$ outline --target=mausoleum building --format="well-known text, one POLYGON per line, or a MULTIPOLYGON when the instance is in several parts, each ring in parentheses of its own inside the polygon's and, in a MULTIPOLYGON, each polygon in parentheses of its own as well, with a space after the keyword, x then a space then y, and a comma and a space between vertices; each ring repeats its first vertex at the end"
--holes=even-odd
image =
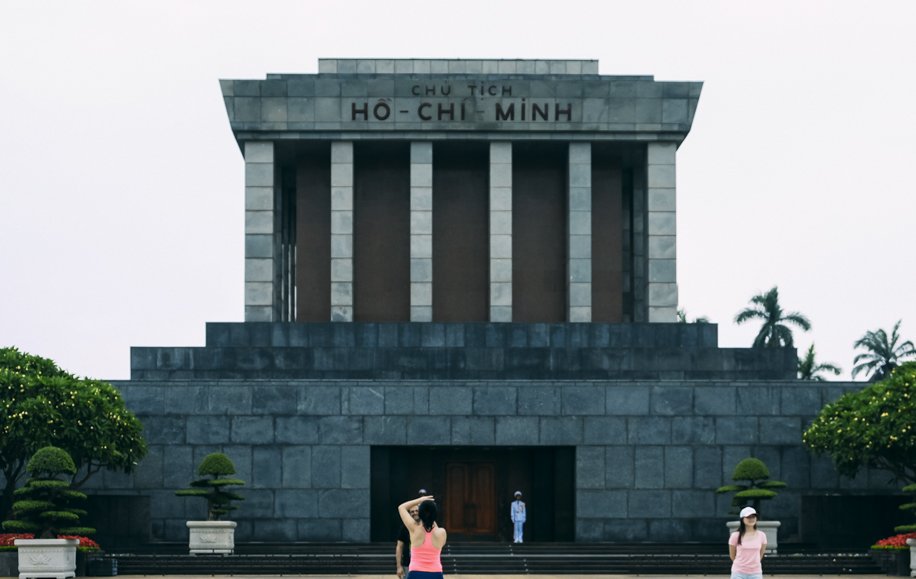
POLYGON ((823 406, 857 384, 797 382, 794 349, 719 348, 716 324, 677 324, 676 158, 694 120, 702 83, 659 81, 650 76, 605 76, 591 60, 437 60, 323 59, 316 74, 270 74, 263 80, 221 80, 225 108, 245 165, 245 322, 208 324, 203 347, 134 347, 130 380, 116 383, 145 426, 150 452, 135 474, 100 477, 95 490, 135 514, 130 533, 151 541, 181 541, 186 535, 185 520, 201 517, 198 506, 176 497, 205 453, 227 452, 248 484, 237 520, 237 541, 393 541, 397 530, 395 506, 424 486, 437 495, 452 540, 511 538, 508 506, 516 489, 524 492, 529 508, 526 537, 533 541, 724 541, 729 501, 713 493, 747 455, 761 457, 788 487, 761 515, 782 521, 782 540, 814 541, 836 516, 832 494, 846 488, 872 510, 891 490, 880 473, 842 482, 828 461, 812 458, 801 446, 801 433, 823 406))

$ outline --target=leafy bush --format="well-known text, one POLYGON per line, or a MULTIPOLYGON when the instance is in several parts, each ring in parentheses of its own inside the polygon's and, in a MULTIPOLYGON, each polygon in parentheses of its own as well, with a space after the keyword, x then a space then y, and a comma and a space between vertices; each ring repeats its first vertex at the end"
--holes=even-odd
POLYGON ((899 367, 885 380, 870 385, 859 391, 846 394, 833 403, 826 405, 803 435, 803 444, 816 454, 829 454, 839 473, 853 478, 863 466, 889 471, 900 482, 916 484, 916 425, 912 419, 916 414, 916 363, 907 363, 899 367))
POLYGON ((200 497, 207 500, 208 520, 220 520, 220 517, 238 508, 231 502, 245 500, 242 496, 226 487, 245 485, 244 481, 234 478, 226 478, 236 472, 233 462, 224 454, 220 453, 211 453, 204 458, 198 468, 197 474, 203 478, 194 481, 189 485, 193 488, 176 491, 176 495, 181 496, 200 497))
POLYGON ((77 526, 80 516, 86 515, 86 511, 72 506, 74 502, 83 501, 87 498, 85 494, 71 489, 69 481, 59 480, 61 476, 76 474, 76 468, 71 456, 64 450, 51 445, 38 450, 28 462, 27 469, 31 477, 23 487, 16 490, 14 494, 18 499, 13 505, 13 519, 4 521, 2 526, 5 530, 23 533, 33 533, 42 538, 52 538, 62 535, 87 535, 96 532, 91 528, 77 526))
POLYGON ((737 464, 732 476, 732 480, 742 484, 732 484, 717 488, 716 493, 734 493, 731 504, 733 514, 737 514, 741 507, 750 503, 759 513, 761 501, 775 498, 778 494, 774 489, 786 488, 786 483, 780 481, 768 480, 770 476, 769 470, 763 462, 756 458, 750 457, 742 460, 737 464))
POLYGON ((0 519, 8 514, 14 499, 13 493, 26 473, 26 464, 38 449, 47 446, 55 446, 68 451, 79 473, 72 482, 75 489, 101 469, 131 472, 147 452, 140 422, 127 408, 119 392, 110 384, 95 380, 78 378, 62 370, 51 360, 21 352, 14 347, 0 348, 0 481, 0 519))

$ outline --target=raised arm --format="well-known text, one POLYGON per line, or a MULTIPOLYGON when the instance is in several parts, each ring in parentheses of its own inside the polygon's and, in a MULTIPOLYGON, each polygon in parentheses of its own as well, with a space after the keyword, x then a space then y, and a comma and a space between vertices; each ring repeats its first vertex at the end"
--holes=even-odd
POLYGON ((408 530, 410 530, 416 527, 417 523, 409 513, 409 509, 427 500, 433 500, 433 496, 425 496, 407 501, 398 506, 398 512, 403 523, 408 530))

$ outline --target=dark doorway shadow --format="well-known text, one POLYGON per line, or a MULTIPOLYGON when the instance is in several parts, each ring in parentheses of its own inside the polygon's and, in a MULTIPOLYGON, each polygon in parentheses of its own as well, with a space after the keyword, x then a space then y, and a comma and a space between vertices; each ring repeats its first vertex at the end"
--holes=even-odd
POLYGON ((528 518, 525 528, 526 541, 574 541, 574 479, 575 449, 570 447, 373 447, 371 454, 371 541, 392 541, 396 538, 400 523, 396 513, 397 505, 416 494, 421 487, 435 494, 440 510, 440 524, 448 530, 451 541, 509 541, 512 535, 509 507, 516 489, 522 491, 528 507, 528 518))

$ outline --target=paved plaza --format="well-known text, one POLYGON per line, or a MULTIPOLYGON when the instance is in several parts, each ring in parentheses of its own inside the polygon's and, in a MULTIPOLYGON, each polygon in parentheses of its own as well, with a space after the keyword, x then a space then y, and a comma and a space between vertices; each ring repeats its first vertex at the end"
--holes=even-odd
MULTIPOLYGON (((665 577, 705 577, 710 579, 730 577, 728 573, 713 575, 687 575, 653 574, 575 575, 498 575, 499 579, 609 579, 660 578, 665 577)), ((293 579, 300 577, 308 579, 337 579, 345 577, 349 579, 371 579, 392 578, 396 575, 389 575, 244 575, 245 579, 253 579, 283 577, 293 579)), ((798 579, 814 577, 829 579, 844 577, 855 577, 859 579, 886 579, 886 575, 880 574, 866 575, 798 575, 778 575, 782 579, 798 579)), ((220 579, 224 577, 233 577, 229 575, 146 575, 122 575, 118 577, 168 577, 172 579, 220 579)), ((446 574, 446 576, 458 576, 468 579, 492 579, 494 575, 462 575, 446 574)), ((776 577, 777 575, 772 575, 765 573, 764 577, 776 577)))

